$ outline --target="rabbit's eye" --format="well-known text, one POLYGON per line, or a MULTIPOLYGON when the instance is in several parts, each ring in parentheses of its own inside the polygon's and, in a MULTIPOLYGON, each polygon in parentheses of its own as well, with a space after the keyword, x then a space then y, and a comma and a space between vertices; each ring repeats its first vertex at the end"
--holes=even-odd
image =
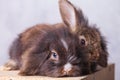
POLYGON ((51 59, 57 61, 59 57, 56 51, 52 50, 54 51, 51 51, 51 59))
POLYGON ((81 45, 85 46, 86 44, 86 38, 85 37, 81 35, 80 37, 79 35, 80 43, 81 45))
POLYGON ((81 39, 81 44, 84 45, 85 45, 85 40, 83 39, 81 39))

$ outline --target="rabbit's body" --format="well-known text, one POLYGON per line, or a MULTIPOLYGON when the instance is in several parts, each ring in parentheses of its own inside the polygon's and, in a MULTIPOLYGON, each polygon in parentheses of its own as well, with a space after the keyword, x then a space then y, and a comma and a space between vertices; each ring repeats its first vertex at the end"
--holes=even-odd
POLYGON ((11 47, 10 52, 10 60, 9 62, 5 64, 6 69, 11 70, 21 69, 19 74, 24 75, 35 75, 50 76, 54 77, 69 76, 78 76, 82 75, 82 67, 85 68, 82 66, 81 66, 86 60, 81 57, 85 55, 81 53, 77 54, 78 50, 80 53, 80 49, 78 45, 79 41, 78 37, 71 32, 64 24, 57 24, 53 25, 39 24, 41 25, 37 25, 28 29, 24 32, 20 34, 11 47), (58 58, 53 58, 56 57, 58 58))

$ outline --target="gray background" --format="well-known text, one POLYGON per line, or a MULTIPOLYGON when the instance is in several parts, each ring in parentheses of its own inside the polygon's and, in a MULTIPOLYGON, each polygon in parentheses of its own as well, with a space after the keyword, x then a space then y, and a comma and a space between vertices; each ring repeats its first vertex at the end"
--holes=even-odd
MULTIPOLYGON (((61 22, 61 18, 59 13, 58 4, 58 0, 0 0, 0 65, 4 64, 8 59, 8 50, 12 41, 17 37, 17 35, 29 27, 30 27, 36 24, 43 23, 48 23, 52 24, 56 23, 61 22)), ((120 78, 120 59, 119 51, 120 49, 119 45, 120 47, 120 0, 69 0, 78 7, 82 8, 83 11, 86 17, 87 16, 88 18, 90 23, 93 24, 95 23, 102 33, 106 38, 108 42, 108 50, 110 54, 109 57, 109 63, 114 62, 116 66, 116 70, 115 74, 116 78, 115 80, 119 80, 120 78)))

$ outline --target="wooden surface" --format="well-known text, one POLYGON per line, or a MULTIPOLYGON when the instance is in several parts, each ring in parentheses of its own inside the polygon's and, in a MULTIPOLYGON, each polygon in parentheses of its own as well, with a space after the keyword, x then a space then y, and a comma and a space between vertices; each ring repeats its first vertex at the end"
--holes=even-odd
POLYGON ((114 74, 115 69, 115 65, 114 64, 110 64, 109 66, 93 74, 89 75, 84 79, 82 80, 116 80, 114 79, 115 73, 114 74))
POLYGON ((38 76, 19 76, 17 73, 20 71, 0 71, 0 80, 114 80, 114 64, 110 64, 107 68, 103 68, 103 69, 93 74, 87 75, 88 76, 75 77, 71 77, 57 78, 48 77, 38 76))

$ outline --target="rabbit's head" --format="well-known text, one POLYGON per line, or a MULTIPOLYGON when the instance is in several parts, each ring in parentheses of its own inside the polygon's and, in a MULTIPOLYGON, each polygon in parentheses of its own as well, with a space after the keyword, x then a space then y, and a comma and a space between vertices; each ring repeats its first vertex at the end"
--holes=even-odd
POLYGON ((81 10, 76 8, 76 7, 67 0, 60 0, 59 3, 61 15, 64 23, 66 23, 66 25, 71 27, 71 31, 75 33, 74 34, 78 35, 79 39, 79 46, 87 49, 86 53, 89 53, 89 55, 91 58, 90 57, 90 62, 95 62, 97 65, 97 62, 100 66, 105 67, 107 66, 107 60, 108 54, 106 46, 106 42, 103 37, 104 36, 101 36, 100 32, 96 27, 89 25, 88 21, 84 16, 81 10))

